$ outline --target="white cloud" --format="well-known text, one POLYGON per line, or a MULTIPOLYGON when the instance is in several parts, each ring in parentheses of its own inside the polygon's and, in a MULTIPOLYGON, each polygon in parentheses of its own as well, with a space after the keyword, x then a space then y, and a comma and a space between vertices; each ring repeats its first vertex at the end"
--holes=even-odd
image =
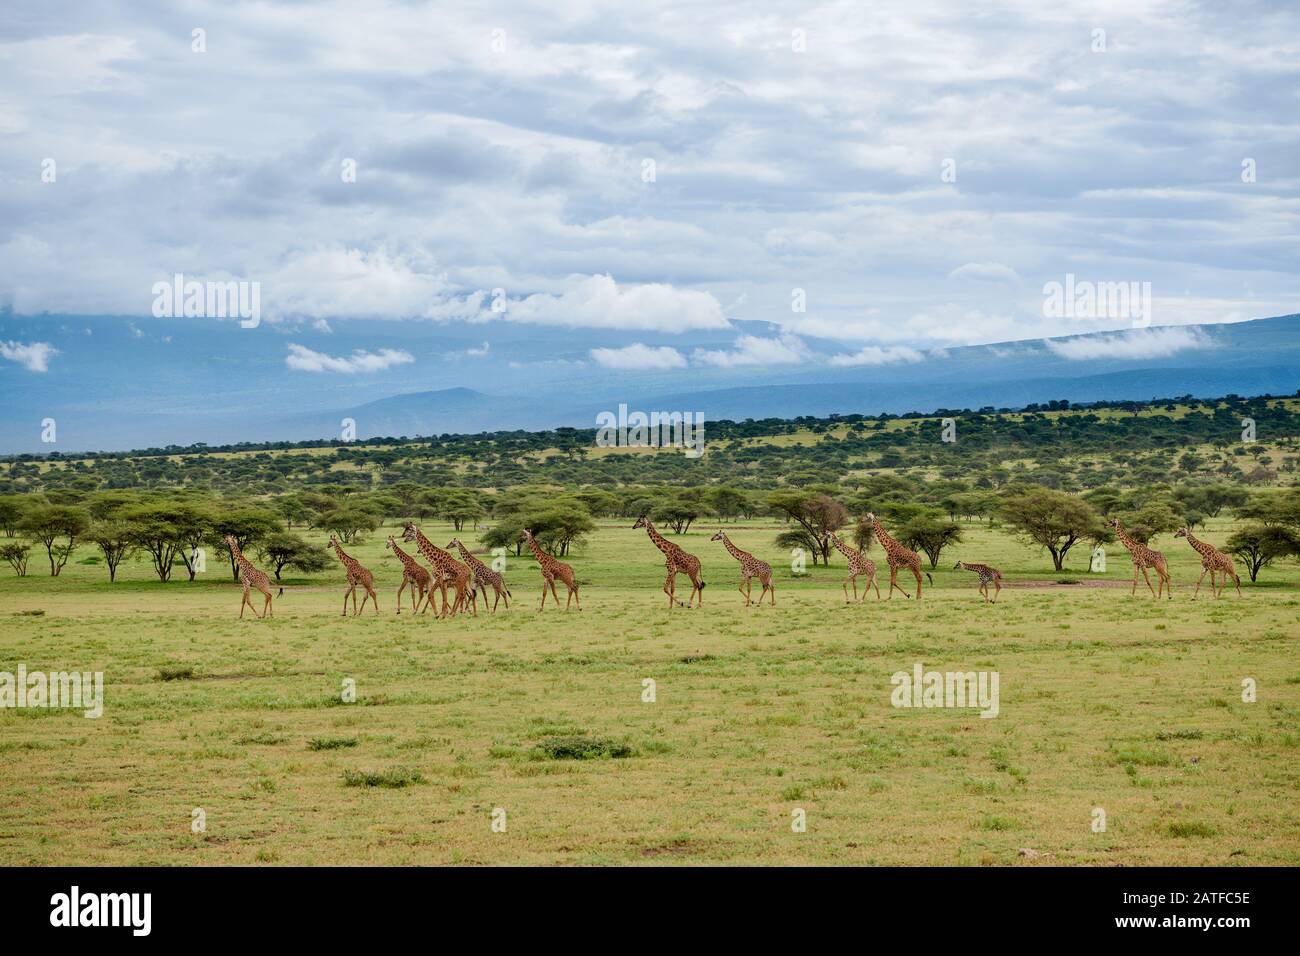
POLYGON ((598 364, 607 368, 633 370, 658 370, 682 368, 687 365, 685 357, 677 350, 667 346, 653 347, 638 343, 621 348, 597 348, 590 350, 590 357, 598 364))
POLYGON ((813 355, 801 339, 794 335, 784 334, 775 338, 764 338, 759 336, 743 335, 735 341, 735 349, 730 351, 697 349, 692 353, 692 360, 696 363, 721 367, 754 366, 803 363, 812 359, 813 355))
POLYGON ((1069 339, 1045 340, 1044 344, 1054 353, 1069 360, 1077 361, 1101 359, 1143 359, 1164 357, 1186 350, 1207 348, 1213 345, 1210 337, 1195 327, 1163 327, 1149 330, 1136 330, 1119 334, 1069 339))
POLYGON ((912 363, 921 361, 925 358, 921 352, 905 346, 887 347, 867 346, 855 353, 834 355, 829 360, 829 364, 836 366, 884 365, 903 362, 912 363))
POLYGON ((657 283, 619 286, 610 275, 571 276, 560 294, 537 293, 520 300, 510 302, 503 317, 511 321, 575 327, 673 332, 727 328, 729 324, 718 301, 708 292, 679 289, 667 284, 657 283))
POLYGON ((296 343, 290 343, 285 361, 288 368, 310 372, 334 372, 350 374, 382 371, 394 366, 412 363, 415 358, 405 350, 383 349, 373 352, 357 350, 347 357, 336 357, 312 350, 296 343))
POLYGON ((0 357, 21 364, 28 370, 34 372, 48 372, 48 360, 58 351, 47 342, 34 342, 26 344, 14 341, 0 342, 0 357))
POLYGON ((485 340, 481 347, 471 347, 465 350, 465 355, 472 357, 484 357, 488 355, 490 351, 490 343, 485 340))
POLYGON ((1012 268, 1003 264, 994 262, 969 262, 949 272, 949 278, 962 279, 969 279, 988 282, 1002 282, 1018 284, 1022 281, 1020 275, 1012 268))

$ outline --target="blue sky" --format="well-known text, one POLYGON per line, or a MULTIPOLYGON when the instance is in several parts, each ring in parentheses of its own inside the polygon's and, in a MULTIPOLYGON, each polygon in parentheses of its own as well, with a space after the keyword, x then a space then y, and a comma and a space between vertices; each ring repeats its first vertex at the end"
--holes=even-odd
POLYGON ((266 328, 234 332, 263 335, 287 375, 349 382, 447 358, 368 340, 361 318, 455 326, 457 349, 486 347, 502 321, 554 332, 501 359, 520 367, 556 359, 631 374, 905 363, 944 347, 1128 328, 1128 319, 1045 318, 1043 285, 1071 274, 1096 282, 1150 282, 1154 325, 1229 322, 1296 311, 1300 184, 1300 15, 1291 4, 1098 3, 904 3, 535 4, 297 3, 41 3, 0 9, 0 311, 30 320, 0 348, 0 375, 56 376, 77 341, 41 335, 41 314, 149 317, 154 282, 171 276, 260 282, 266 328))

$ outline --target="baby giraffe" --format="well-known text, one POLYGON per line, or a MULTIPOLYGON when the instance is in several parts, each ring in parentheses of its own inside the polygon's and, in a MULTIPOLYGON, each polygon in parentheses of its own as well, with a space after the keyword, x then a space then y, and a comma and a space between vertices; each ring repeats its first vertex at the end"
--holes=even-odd
POLYGON ((1000 571, 987 565, 958 561, 953 570, 963 569, 977 573, 979 577, 979 591, 984 597, 987 603, 996 603, 996 597, 1000 593, 1002 576, 1000 571), (989 583, 994 585, 995 591, 991 599, 988 590, 989 583))
POLYGON ((335 536, 331 535, 329 545, 335 552, 345 569, 349 588, 344 597, 342 615, 346 616, 348 597, 351 596, 355 616, 359 614, 355 594, 358 584, 366 591, 359 609, 363 610, 367 600, 373 601, 375 613, 378 614, 377 596, 374 589, 374 581, 372 573, 344 551, 335 536))
POLYGON ((728 552, 740 562, 743 581, 738 588, 745 598, 745 606, 750 606, 751 600, 752 579, 757 576, 763 588, 758 604, 761 604, 763 596, 771 592, 771 605, 775 605, 775 589, 772 580, 772 568, 766 563, 757 559, 751 554, 735 546, 721 529, 710 540, 721 541, 728 552))

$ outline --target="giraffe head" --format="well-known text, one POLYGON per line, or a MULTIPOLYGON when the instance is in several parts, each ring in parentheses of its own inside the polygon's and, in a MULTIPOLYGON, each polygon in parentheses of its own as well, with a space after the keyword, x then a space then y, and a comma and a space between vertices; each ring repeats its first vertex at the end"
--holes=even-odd
POLYGON ((1190 528, 1186 527, 1183 527, 1175 531, 1173 537, 1178 538, 1187 537, 1190 533, 1190 528))
POLYGON ((726 541, 726 535, 720 528, 717 533, 709 540, 714 541, 726 541))
POLYGON ((530 529, 524 528, 526 529, 522 529, 522 534, 525 539, 531 542, 534 540, 533 535, 530 529))
POLYGON ((649 528, 649 522, 648 517, 646 514, 642 514, 637 520, 633 527, 633 530, 643 528, 649 528))
POLYGON ((327 548, 338 548, 337 540, 335 535, 331 534, 328 542, 327 548))
POLYGON ((417 529, 413 522, 408 521, 404 526, 402 537, 404 541, 411 542, 416 540, 417 534, 417 529))
POLYGON ((238 547, 238 542, 234 535, 226 534, 222 536, 224 540, 229 546, 238 547))
POLYGON ((954 570, 958 570, 963 568, 963 561, 958 561, 954 566, 954 570))
POLYGON ((1113 517, 1105 522, 1106 526, 1118 531, 1122 529, 1118 518, 1113 517))
POLYGON ((461 546, 458 538, 453 537, 448 543, 445 547, 448 549, 455 547, 459 548, 461 546))
POLYGON ((389 535, 385 547, 389 550, 395 550, 395 538, 391 535, 389 535))
POLYGON ((869 512, 864 516, 864 520, 869 524, 873 526, 877 525, 877 520, 874 512, 869 512))

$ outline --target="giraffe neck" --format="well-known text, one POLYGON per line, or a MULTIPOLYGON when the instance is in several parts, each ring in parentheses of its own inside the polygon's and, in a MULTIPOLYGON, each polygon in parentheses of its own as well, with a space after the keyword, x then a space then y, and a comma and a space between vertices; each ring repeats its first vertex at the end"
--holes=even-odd
POLYGON ((1132 552, 1139 550, 1141 546, 1124 531, 1121 527, 1116 527, 1116 532, 1117 536, 1126 549, 1132 552))
POLYGON ((415 529, 417 545, 424 556, 432 563, 440 567, 444 565, 445 553, 432 544, 418 527, 415 529))
POLYGON ((722 539, 724 544, 729 553, 738 560, 742 560, 752 557, 750 554, 744 551, 733 544, 728 537, 724 534, 722 539))
POLYGON ((848 558, 855 558, 858 556, 850 550, 834 533, 830 535, 832 542, 839 551, 848 558))
POLYGON ((647 521, 645 527, 650 538, 660 550, 668 554, 676 547, 662 537, 653 527, 649 521, 647 521))
POLYGON ((897 542, 889 535, 884 530, 878 518, 873 520, 873 527, 878 539, 886 550, 893 550, 897 548, 897 542))
POLYGON ((547 557, 537 544, 534 538, 530 534, 527 538, 528 543, 537 560, 541 563, 546 564, 547 557))
POLYGON ((245 557, 237 544, 229 541, 229 546, 236 562, 242 569, 248 569, 252 567, 251 564, 245 557))
POLYGON ((349 563, 351 560, 350 556, 346 554, 336 539, 332 544, 335 551, 340 560, 345 563, 349 563))
POLYGON ((1189 543, 1196 551, 1204 556, 1215 551, 1214 547, 1207 543, 1195 538, 1189 530, 1185 535, 1189 543))
POLYGON ((404 565, 409 568, 414 562, 413 558, 409 554, 405 552, 393 541, 392 543, 392 547, 395 553, 404 565))

